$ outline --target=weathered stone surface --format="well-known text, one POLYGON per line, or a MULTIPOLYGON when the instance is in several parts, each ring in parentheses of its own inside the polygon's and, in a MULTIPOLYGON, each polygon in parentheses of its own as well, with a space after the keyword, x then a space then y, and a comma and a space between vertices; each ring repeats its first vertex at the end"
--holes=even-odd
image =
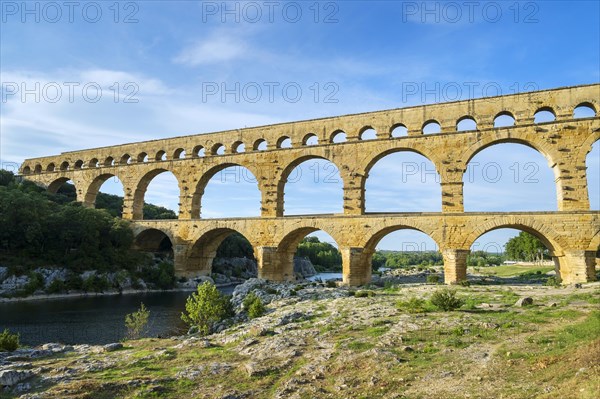
POLYGON ((533 305, 533 299, 530 297, 523 297, 516 301, 515 305, 513 306, 521 307, 533 305))
POLYGON ((243 234, 254 247, 259 277, 277 281, 295 280, 293 254, 301 238, 315 230, 326 230, 336 241, 342 254, 344 284, 363 285, 371 280, 371 257, 379 240, 394 229, 411 228, 427 233, 443 252, 445 282, 451 284, 466 279, 466 258, 472 243, 485 232, 502 227, 518 228, 538 236, 549 248, 563 284, 571 284, 595 280, 595 253, 600 243, 600 221, 598 213, 590 211, 586 172, 586 156, 600 136, 600 116, 573 120, 573 109, 585 103, 599 111, 598 84, 350 115, 98 148, 27 160, 22 164, 21 174, 54 192, 67 180, 74 181, 78 201, 93 207, 100 185, 114 175, 123 182, 125 194, 123 218, 133 220, 137 249, 155 250, 166 236, 173 245, 177 275, 189 277, 210 274, 215 253, 221 242, 234 231, 243 234), (469 161, 480 151, 492 145, 506 142, 521 143, 538 150, 547 160, 555 175, 558 212, 465 213, 463 203, 463 178, 469 161), (365 184, 371 168, 381 156, 400 150, 415 151, 431 160, 440 176, 442 213, 365 215, 365 184), (302 162, 312 158, 324 158, 337 165, 343 182, 343 214, 294 217, 284 217, 284 188, 290 173, 302 162), (260 218, 199 220, 202 196, 209 180, 219 171, 231 165, 239 165, 250 170, 256 179, 262 197, 260 218), (142 221, 144 196, 152 179, 164 171, 171 171, 179 181, 179 219, 168 221, 142 221), (534 123, 534 114, 541 108, 552 111, 557 119, 542 126, 534 123), (494 117, 507 113, 515 117, 515 126, 494 128, 494 117), (457 122, 471 116, 477 123, 477 130, 457 131, 457 122), (442 133, 425 135, 422 127, 432 119, 440 123, 442 133), (401 124, 408 128, 408 137, 392 138, 392 130, 401 124), (359 140, 366 127, 377 130, 377 140, 359 140), (332 137, 340 131, 347 133, 348 143, 334 143, 332 137), (285 137, 291 138, 292 148, 280 148, 276 145, 285 137), (318 137, 318 145, 305 145, 311 135, 318 137), (258 144, 264 140, 268 143, 267 151, 258 151, 258 144), (244 143, 247 152, 235 151, 244 143), (221 155, 216 151, 223 146, 227 150, 221 155))
POLYGON ((10 370, 6 370, 0 371, 0 386, 12 386, 17 384, 34 376, 34 372, 27 370, 14 370, 8 369, 10 370))

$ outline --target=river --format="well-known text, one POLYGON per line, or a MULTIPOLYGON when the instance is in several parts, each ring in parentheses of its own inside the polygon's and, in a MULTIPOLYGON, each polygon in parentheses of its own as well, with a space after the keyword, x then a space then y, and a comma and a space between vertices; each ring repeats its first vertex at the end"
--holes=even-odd
MULTIPOLYGON (((185 308, 185 302, 191 292, 155 292, 147 293, 38 300, 0 303, 0 332, 7 328, 12 332, 19 332, 21 344, 32 346, 50 342, 59 342, 67 344, 103 344, 121 341, 127 332, 124 324, 125 315, 136 311, 143 302, 150 312, 148 327, 146 336, 163 337, 184 333, 187 329, 180 317, 185 308)), ((340 273, 322 273, 312 277, 313 280, 319 278, 324 281, 333 278, 342 278, 340 273)), ((220 291, 230 295, 233 291, 234 286, 220 288, 220 291)))

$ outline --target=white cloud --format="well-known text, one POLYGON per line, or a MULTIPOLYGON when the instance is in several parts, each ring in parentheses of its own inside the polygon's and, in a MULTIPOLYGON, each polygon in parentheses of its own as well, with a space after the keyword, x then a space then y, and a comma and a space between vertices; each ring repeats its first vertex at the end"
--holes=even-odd
POLYGON ((222 30, 216 30, 213 34, 190 45, 182 50, 173 60, 176 63, 191 66, 195 66, 211 64, 216 64, 231 61, 242 58, 252 53, 249 42, 242 38, 240 35, 222 30))

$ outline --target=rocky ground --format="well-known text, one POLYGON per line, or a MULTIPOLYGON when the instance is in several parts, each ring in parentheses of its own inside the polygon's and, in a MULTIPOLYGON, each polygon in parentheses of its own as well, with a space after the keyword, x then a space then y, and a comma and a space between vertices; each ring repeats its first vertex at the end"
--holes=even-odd
POLYGON ((408 304, 411 298, 428 298, 441 286, 408 283, 358 291, 310 283, 296 284, 268 284, 255 278, 235 290, 233 300, 239 313, 235 321, 218 326, 218 332, 207 337, 189 335, 164 339, 144 339, 104 346, 70 346, 52 344, 0 354, 0 385, 4 386, 0 397, 41 398, 253 398, 595 398, 600 396, 600 318, 598 310, 600 283, 583 284, 582 288, 516 285, 506 286, 475 285, 456 288, 458 295, 465 299, 465 305, 457 311, 447 312, 425 309, 419 314, 408 304), (249 321, 240 307, 243 297, 252 290, 267 304, 268 314, 249 321), (532 304, 524 307, 524 298, 531 298, 532 304))

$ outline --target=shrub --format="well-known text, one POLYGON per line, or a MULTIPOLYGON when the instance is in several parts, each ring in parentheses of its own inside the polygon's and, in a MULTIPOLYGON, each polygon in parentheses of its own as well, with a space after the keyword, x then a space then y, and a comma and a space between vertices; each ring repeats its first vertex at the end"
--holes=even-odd
POLYGON ((371 297, 375 296, 375 294, 373 291, 369 290, 363 290, 355 292, 354 296, 358 298, 371 297))
POLYGON ((461 286, 466 287, 470 287, 471 284, 470 283, 468 280, 461 280, 458 284, 461 286))
POLYGON ((19 334, 11 334, 7 328, 0 334, 0 351, 13 351, 19 348, 19 334))
POLYGON ((110 288, 110 283, 106 276, 93 275, 84 280, 82 285, 82 289, 86 292, 94 292, 98 293, 106 291, 110 288))
POLYGON ((426 279, 426 282, 432 284, 438 284, 440 281, 440 277, 437 275, 428 275, 426 279))
POLYGON ((147 325, 150 313, 142 302, 139 310, 125 316, 125 325, 127 329, 127 337, 130 339, 138 339, 147 325))
POLYGON ((462 299, 456 296, 456 292, 454 290, 446 289, 435 291, 431 298, 430 302, 437 308, 444 311, 451 311, 461 307, 465 303, 462 299))
POLYGON ((559 287, 561 283, 560 278, 556 276, 551 276, 547 278, 547 279, 544 283, 545 286, 559 287))
POLYGON ((396 306, 399 310, 408 312, 409 313, 423 313, 428 312, 432 310, 430 305, 424 300, 416 297, 413 297, 405 301, 398 301, 396 306))
POLYGON ((186 304, 186 313, 182 313, 181 319, 191 326, 197 327, 200 334, 204 335, 208 335, 215 324, 233 315, 233 309, 228 297, 220 293, 214 285, 208 282, 205 282, 197 286, 197 292, 188 297, 186 304))
POLYGON ((265 312, 265 307, 261 299, 253 292, 252 292, 244 298, 243 305, 247 312, 250 319, 253 319, 262 316, 265 312))
POLYGON ((331 288, 335 288, 337 287, 337 283, 333 280, 327 280, 326 283, 326 287, 331 288))
POLYGON ((64 281, 60 279, 54 279, 48 286, 46 289, 46 293, 51 294, 55 294, 60 293, 66 290, 66 285, 64 281))

